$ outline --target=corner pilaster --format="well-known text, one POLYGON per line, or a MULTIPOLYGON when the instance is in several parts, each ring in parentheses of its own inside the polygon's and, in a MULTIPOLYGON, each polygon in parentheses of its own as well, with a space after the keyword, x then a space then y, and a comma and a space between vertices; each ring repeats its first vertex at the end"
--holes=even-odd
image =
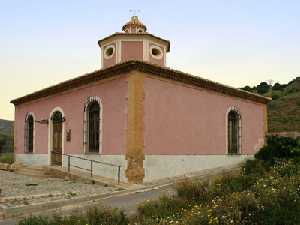
POLYGON ((142 183, 145 175, 144 173, 143 162, 145 157, 144 150, 144 75, 137 71, 135 71, 129 74, 128 83, 128 105, 127 142, 127 146, 126 159, 128 162, 128 166, 126 171, 126 175, 130 183, 142 183))

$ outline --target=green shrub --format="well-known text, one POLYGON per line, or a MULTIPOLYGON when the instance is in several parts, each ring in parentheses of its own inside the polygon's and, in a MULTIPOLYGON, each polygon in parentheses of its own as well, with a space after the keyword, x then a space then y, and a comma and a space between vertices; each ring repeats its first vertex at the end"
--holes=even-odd
POLYGON ((208 182, 204 182, 199 180, 191 179, 186 179, 182 181, 181 181, 176 184, 176 190, 179 197, 184 199, 188 201, 197 202, 203 202, 208 201, 211 197, 209 191, 209 186, 208 182))
POLYGON ((267 139, 267 145, 262 148, 259 152, 255 154, 255 158, 274 163, 277 158, 286 159, 290 159, 300 157, 300 145, 298 140, 286 137, 273 136, 269 136, 267 139))
POLYGON ((243 175, 254 175, 261 176, 267 173, 268 170, 269 172, 270 165, 266 162, 261 160, 255 159, 253 160, 247 160, 242 166, 242 171, 243 175))
POLYGON ((260 203, 263 206, 261 210, 261 224, 268 225, 279 224, 292 225, 296 224, 300 224, 300 203, 299 205, 300 197, 299 188, 300 186, 299 175, 291 177, 275 177, 271 176, 260 179, 257 183, 252 189, 260 203))
POLYGON ((55 215, 52 217, 38 217, 34 216, 24 219, 19 222, 19 225, 128 225, 129 221, 125 214, 121 211, 116 209, 117 210, 113 210, 103 209, 94 208, 89 210, 84 214, 74 215, 64 217, 59 215, 55 215))
POLYGON ((181 216, 181 214, 184 210, 185 209, 189 207, 187 202, 182 199, 174 197, 169 197, 163 196, 158 200, 154 200, 146 202, 142 204, 138 207, 138 217, 143 219, 148 218, 155 219, 155 220, 172 216, 173 218, 177 218, 181 216))
POLYGON ((10 164, 14 163, 14 154, 12 153, 4 153, 0 154, 0 163, 6 163, 10 164))
POLYGON ((20 224, 18 225, 50 225, 49 221, 47 217, 30 217, 26 219, 24 219, 18 223, 20 224))
POLYGON ((224 175, 215 181, 210 190, 210 192, 212 196, 222 196, 227 195, 233 192, 241 192, 247 190, 257 179, 258 178, 254 175, 224 175))
POLYGON ((277 93, 272 93, 272 100, 276 100, 280 98, 280 95, 277 93))

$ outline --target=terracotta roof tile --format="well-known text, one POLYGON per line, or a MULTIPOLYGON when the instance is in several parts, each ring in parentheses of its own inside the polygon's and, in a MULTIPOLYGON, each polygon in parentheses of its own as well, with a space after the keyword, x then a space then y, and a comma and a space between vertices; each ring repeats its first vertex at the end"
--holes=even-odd
POLYGON ((141 72, 147 73, 154 76, 162 77, 168 79, 203 88, 222 93, 228 95, 250 100, 257 102, 264 103, 264 104, 268 103, 271 99, 263 96, 242 90, 238 89, 205 79, 185 73, 165 67, 162 67, 155 65, 139 61, 129 61, 104 69, 100 70, 75 78, 58 84, 41 90, 25 96, 16 99, 11 101, 14 105, 18 105, 27 102, 35 100, 55 94, 78 87, 101 80, 129 72, 133 70, 137 70, 141 72))

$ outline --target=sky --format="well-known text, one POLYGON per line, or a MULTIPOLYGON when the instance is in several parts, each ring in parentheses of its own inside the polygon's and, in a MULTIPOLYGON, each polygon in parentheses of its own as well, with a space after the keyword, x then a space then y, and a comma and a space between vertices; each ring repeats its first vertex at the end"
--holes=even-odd
POLYGON ((118 1, 84 0, 54 0, 50 1, 30 0, 8 0, 0 0, 0 118, 14 120, 14 106, 9 102, 11 100, 60 82, 101 68, 100 51, 97 41, 115 32, 120 32, 121 28, 132 16, 131 9, 140 10, 137 14, 141 20, 147 27, 149 32, 171 41, 171 50, 167 57, 167 66, 173 68, 235 87, 251 86, 256 85, 262 81, 272 80, 282 83, 286 83, 300 75, 300 1, 241 0, 237 1, 225 0, 197 0, 193 1, 187 0, 124 0, 118 1))

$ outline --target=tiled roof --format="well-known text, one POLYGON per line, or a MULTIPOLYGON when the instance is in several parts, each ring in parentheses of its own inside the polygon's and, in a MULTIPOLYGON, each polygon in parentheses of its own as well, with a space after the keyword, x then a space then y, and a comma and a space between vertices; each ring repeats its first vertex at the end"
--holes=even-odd
POLYGON ((228 86, 215 82, 175 70, 166 67, 162 67, 155 65, 139 61, 129 61, 124 63, 90 73, 55 85, 16 99, 10 102, 16 105, 35 100, 52 95, 68 90, 101 80, 135 70, 149 74, 155 76, 160 77, 171 80, 207 89, 228 95, 237 97, 265 104, 269 102, 271 99, 263 96, 228 86))

